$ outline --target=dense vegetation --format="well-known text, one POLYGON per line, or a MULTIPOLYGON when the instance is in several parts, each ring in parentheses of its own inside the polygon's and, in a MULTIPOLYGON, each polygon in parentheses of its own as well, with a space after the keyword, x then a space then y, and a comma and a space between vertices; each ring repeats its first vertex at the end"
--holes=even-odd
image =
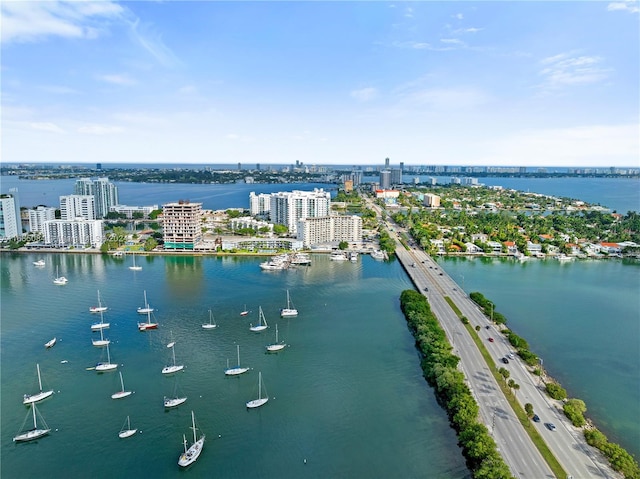
POLYGON ((465 382, 464 375, 457 368, 459 358, 451 353, 452 349, 446 338, 445 332, 432 312, 425 297, 414 290, 404 290, 401 295, 401 306, 411 330, 416 340, 416 344, 422 356, 421 364, 425 378, 434 389, 439 403, 447 412, 452 426, 458 432, 458 439, 469 468, 476 479, 493 479, 512 478, 510 471, 497 450, 496 444, 485 425, 478 421, 478 406, 465 382))
POLYGON ((601 450, 608 459, 612 467, 617 471, 623 474, 626 479, 640 479, 640 467, 635 459, 627 451, 617 444, 609 442, 606 436, 596 428, 585 430, 584 435, 588 444, 601 450))

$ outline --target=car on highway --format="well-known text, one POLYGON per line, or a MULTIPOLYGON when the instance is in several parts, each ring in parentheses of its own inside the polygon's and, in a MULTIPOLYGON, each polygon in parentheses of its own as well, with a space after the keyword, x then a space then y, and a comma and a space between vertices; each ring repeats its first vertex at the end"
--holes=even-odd
POLYGON ((509 353, 507 354, 508 358, 509 358, 513 360, 515 358, 513 353, 509 353))
POLYGON ((490 327, 491 326, 487 325, 486 324, 485 329, 489 330, 487 329, 490 329, 490 327))
POLYGON ((504 364, 508 364, 509 362, 509 360, 505 357, 501 358, 501 359, 504 364))
POLYGON ((538 415, 536 414, 534 414, 532 418, 534 422, 540 422, 540 419, 538 415))
POLYGON ((494 338, 490 337, 488 339, 489 342, 494 342, 494 338))
POLYGON ((547 423, 543 424, 550 430, 553 431, 557 428, 556 427, 553 423, 547 423))
POLYGON ((428 288, 429 287, 425 287, 423 290, 427 292, 429 291, 428 288))

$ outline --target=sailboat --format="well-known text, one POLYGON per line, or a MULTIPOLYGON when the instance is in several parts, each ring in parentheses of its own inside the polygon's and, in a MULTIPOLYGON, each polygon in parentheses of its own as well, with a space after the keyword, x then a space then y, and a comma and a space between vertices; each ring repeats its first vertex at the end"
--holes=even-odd
POLYGON ((176 378, 173 397, 164 397, 164 407, 168 409, 171 408, 176 407, 187 401, 187 397, 178 397, 178 383, 176 378))
POLYGON ((103 313, 104 312, 100 311, 100 321, 98 322, 92 323, 91 328, 92 331, 102 331, 102 329, 105 329, 110 327, 110 323, 106 322, 104 322, 103 313))
POLYGON ((37 267, 44 267, 45 265, 45 261, 42 259, 40 259, 32 263, 37 267))
POLYGON ((175 342, 172 342, 170 348, 171 346, 173 360, 173 364, 171 365, 165 366, 162 370, 162 374, 171 374, 179 371, 183 369, 185 367, 182 365, 176 365, 175 354, 175 342))
POLYGON ((39 364, 37 364, 37 372, 38 378, 39 392, 35 394, 29 395, 24 393, 23 400, 23 404, 32 404, 43 400, 47 398, 53 394, 53 390, 43 391, 40 371, 39 364))
POLYGON ((128 415, 118 435, 121 438, 125 438, 129 437, 133 435, 137 432, 137 428, 131 428, 130 422, 130 418, 128 415))
POLYGON ((106 346, 111 343, 109 339, 105 339, 103 335, 103 330, 102 328, 98 331, 100 331, 100 338, 99 340, 95 339, 97 340, 92 339, 92 342, 93 346, 98 347, 102 347, 106 346))
POLYGON ((259 310, 259 322, 257 326, 250 325, 250 330, 254 332, 259 332, 265 330, 268 326, 262 310, 260 305, 259 310))
MULTIPOLYGON (((25 442, 37 439, 48 434, 51 430, 46 424, 41 415, 40 417, 41 421, 44 425, 45 428, 43 429, 38 428, 37 421, 37 408, 34 402, 31 407, 32 408, 33 424, 33 428, 15 436, 13 439, 14 442, 25 442)), ((23 425, 26 423, 29 413, 28 412, 23 425)))
POLYGON ((217 325, 213 319, 213 317, 211 309, 209 311, 209 323, 203 324, 202 323, 202 328, 205 329, 213 329, 217 327, 217 325))
POLYGON ((57 340, 57 338, 53 337, 55 338, 53 338, 44 344, 45 348, 49 349, 50 348, 51 348, 56 344, 57 340))
POLYGON ((240 316, 245 316, 249 314, 249 312, 246 307, 246 303, 244 306, 244 309, 240 312, 240 316))
POLYGON ((266 346, 267 351, 270 352, 276 352, 281 350, 287 346, 286 344, 282 342, 278 342, 278 327, 276 323, 276 326, 275 343, 266 346))
POLYGON ((239 345, 237 345, 237 354, 238 362, 237 366, 236 366, 232 368, 227 368, 225 371, 225 375, 230 375, 228 376, 242 374, 248 371, 250 369, 248 368, 244 368, 240 366, 240 362, 239 345))
POLYGON ((148 303, 146 293, 146 289, 144 292, 144 307, 138 307, 136 311, 140 314, 146 314, 154 311, 154 309, 150 307, 148 303))
POLYGON ((66 277, 62 276, 59 275, 59 268, 60 267, 56 266, 56 276, 53 281, 54 284, 59 285, 66 285, 68 281, 68 279, 66 277))
POLYGON ((137 271, 142 270, 142 268, 141 266, 137 266, 135 260, 135 252, 132 254, 133 262, 132 266, 129 267, 130 270, 137 271))
POLYGON ((108 309, 107 307, 102 305, 99 290, 97 291, 98 301, 98 306, 93 306, 88 309, 92 313, 97 313, 106 311, 108 309))
POLYGON ((262 392, 263 386, 262 381, 261 372, 259 372, 258 393, 258 398, 250 401, 246 403, 246 408, 256 408, 261 406, 268 402, 269 398, 267 394, 265 388, 265 395, 266 396, 262 397, 262 392))
POLYGON ((201 453, 204 445, 205 439, 205 434, 201 435, 199 439, 197 439, 196 431, 195 418, 193 411, 191 412, 192 420, 193 438, 193 442, 191 446, 187 449, 187 443, 186 438, 183 434, 184 453, 181 454, 178 461, 178 465, 182 467, 186 467, 190 465, 196 461, 201 453))
POLYGON ((117 363, 111 363, 109 347, 108 343, 106 346, 108 361, 105 363, 99 363, 95 366, 95 370, 98 372, 102 372, 111 371, 117 369, 118 366, 117 363))
POLYGON ((112 399, 118 399, 126 397, 132 394, 132 392, 130 391, 126 391, 124 387, 123 379, 122 374, 123 373, 119 372, 120 377, 121 389, 120 391, 113 394, 111 396, 112 399))
POLYGON ((280 313, 281 317, 293 317, 298 315, 298 310, 292 307, 290 299, 289 290, 287 290, 287 307, 280 310, 280 313))

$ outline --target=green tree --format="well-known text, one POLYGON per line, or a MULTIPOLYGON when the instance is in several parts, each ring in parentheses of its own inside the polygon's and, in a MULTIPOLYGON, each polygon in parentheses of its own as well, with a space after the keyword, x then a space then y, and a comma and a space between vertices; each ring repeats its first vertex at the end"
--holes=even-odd
POLYGON ((349 243, 346 241, 341 241, 338 246, 339 249, 341 250, 345 250, 349 247, 349 243))
POLYGON ((278 235, 284 235, 284 234, 288 233, 288 228, 284 225, 278 224, 274 224, 273 228, 273 232, 278 235))
POLYGON ((534 414, 534 409, 532 404, 530 403, 526 403, 524 408, 527 415, 530 419, 534 414))

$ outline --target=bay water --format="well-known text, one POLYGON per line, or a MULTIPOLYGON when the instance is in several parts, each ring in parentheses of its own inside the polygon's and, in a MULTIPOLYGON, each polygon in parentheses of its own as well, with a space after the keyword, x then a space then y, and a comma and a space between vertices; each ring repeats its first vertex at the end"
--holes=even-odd
POLYGON ((399 294, 412 285, 398 263, 378 262, 364 255, 357 263, 334 263, 325 255, 312 255, 312 266, 267 273, 259 269, 260 259, 241 257, 153 256, 135 258, 142 271, 130 271, 131 258, 76 254, 4 254, 0 257, 2 330, 0 339, 2 400, 1 471, 2 478, 137 477, 178 478, 183 434, 192 441, 190 411, 194 411, 199 432, 206 434, 205 450, 189 472, 192 477, 244 478, 469 477, 452 428, 421 373, 419 358, 399 306, 399 294), (12 437, 32 422, 29 411, 22 403, 22 395, 38 390, 36 364, 40 365, 44 387, 56 392, 37 406, 53 432, 33 443, 13 444, 12 437), (111 341, 110 354, 132 395, 116 401, 109 396, 121 389, 118 372, 99 374, 90 368, 107 359, 105 350, 92 346, 91 339, 99 337, 89 326, 99 318, 88 309, 97 303, 97 290, 108 309, 103 318, 112 325, 104 333, 111 341), (135 324, 146 319, 135 310, 144 303, 144 290, 160 328, 140 333, 135 324), (270 401, 258 410, 247 410, 244 403, 257 397, 258 371, 262 375, 270 401), (176 362, 186 369, 170 378, 160 371, 173 360, 166 344, 173 340, 176 362), (300 312, 298 318, 279 319, 279 309, 286 305, 286 290, 300 312), (236 346, 240 347, 240 364, 252 369, 239 377, 225 377, 224 369, 237 363, 236 346), (187 402, 172 411, 163 409, 163 396, 187 395, 187 402), (280 339, 291 346, 277 354, 266 354, 265 345, 274 342, 277 323, 280 339), (257 322, 260 306, 270 327, 262 333, 251 333, 249 327, 257 322), (122 440, 117 435, 128 415, 138 434, 122 440), (70 280, 66 287, 52 284, 57 269, 70 280), (207 331, 200 326, 209 321, 209 308, 219 328, 207 331), (43 344, 55 336, 59 342, 50 350, 43 344), (39 269, 31 263, 42 257, 47 265, 39 269), (238 314, 247 306, 249 316, 238 314))

